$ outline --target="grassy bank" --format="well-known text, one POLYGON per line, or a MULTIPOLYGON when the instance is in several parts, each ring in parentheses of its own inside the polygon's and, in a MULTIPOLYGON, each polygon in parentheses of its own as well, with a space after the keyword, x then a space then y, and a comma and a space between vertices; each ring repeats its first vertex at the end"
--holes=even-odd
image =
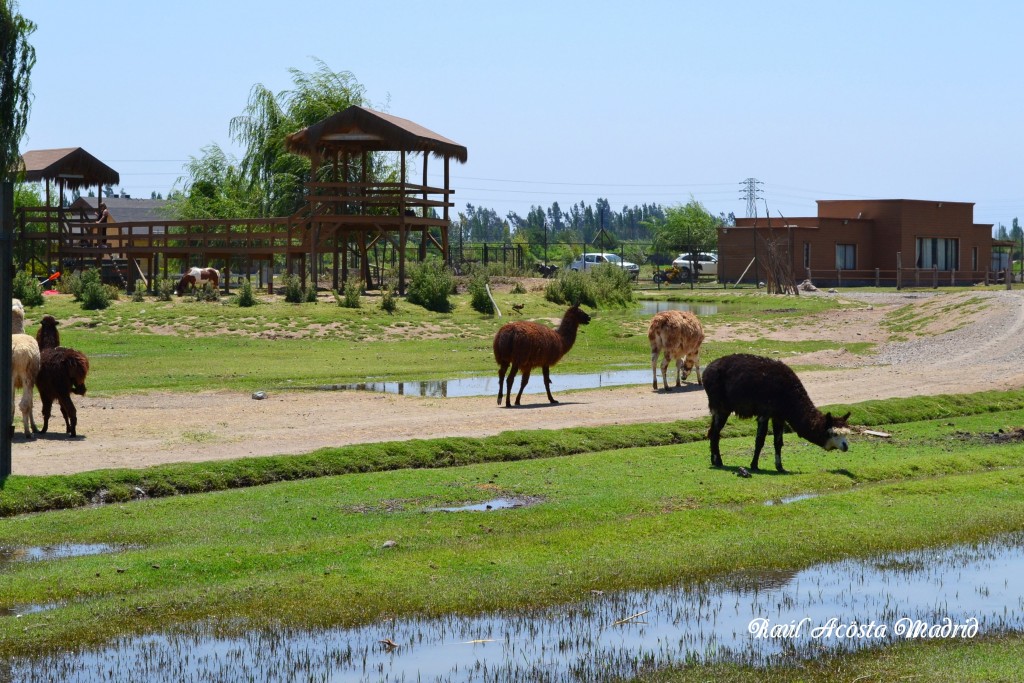
MULTIPOLYGON (((12 476, 0 483, 0 517, 42 511, 79 507, 98 502, 125 502, 141 497, 151 498, 243 488, 271 483, 337 475, 421 468, 441 468, 454 466, 548 458, 642 446, 667 446, 705 440, 708 419, 675 422, 566 429, 509 432, 485 438, 456 437, 439 439, 363 444, 321 450, 308 454, 195 463, 179 463, 140 469, 101 470, 69 475, 37 476, 12 476)), ((988 392, 977 394, 888 399, 848 405, 822 406, 838 415, 851 410, 854 424, 873 426, 1024 409, 1024 395, 1020 392, 988 392)), ((734 420, 729 435, 753 435, 753 421, 734 420)))
MULTIPOLYGON (((365 297, 362 309, 346 309, 322 298, 318 304, 288 304, 277 298, 252 308, 241 308, 227 301, 199 303, 182 298, 170 302, 121 300, 103 311, 84 311, 67 296, 47 297, 44 307, 28 310, 27 332, 34 334, 40 317, 47 313, 59 318, 63 344, 85 351, 91 361, 89 391, 98 394, 164 390, 172 391, 286 389, 358 382, 435 380, 496 374, 491 345, 496 330, 511 319, 532 319, 556 325, 566 307, 547 302, 539 291, 522 294, 497 294, 499 307, 508 313, 513 303, 523 304, 523 314, 500 317, 479 314, 470 307, 467 295, 453 296, 454 312, 440 315, 404 302, 393 316, 378 309, 376 297, 365 297)), ((870 351, 871 344, 816 340, 795 342, 770 340, 762 336, 840 307, 834 300, 820 298, 784 299, 753 293, 726 297, 743 303, 738 309, 703 318, 709 331, 718 326, 750 326, 749 340, 705 345, 706 360, 738 351, 783 355, 842 348, 858 354, 870 351)), ((559 363, 559 372, 571 373, 649 367, 650 349, 646 335, 649 316, 639 313, 639 304, 632 308, 593 311, 593 322, 582 331, 573 350, 559 363)), ((708 294, 703 298, 713 303, 722 297, 708 294)))
MULTIPOLYGON (((210 617, 225 626, 267 623, 303 626, 362 623, 390 616, 510 608, 580 599, 591 592, 711 577, 743 567, 794 569, 826 560, 975 539, 1024 527, 1024 461, 1019 444, 990 437, 1024 422, 1019 396, 992 393, 978 396, 877 402, 853 412, 878 415, 892 439, 856 438, 849 454, 827 454, 790 436, 786 448, 787 476, 765 471, 748 480, 732 475, 737 466, 749 463, 750 433, 723 441, 724 470, 709 469, 706 442, 640 447, 616 441, 615 430, 595 430, 594 440, 573 456, 480 462, 463 466, 350 474, 248 488, 0 519, 0 546, 39 546, 61 543, 108 543, 124 549, 117 553, 44 562, 16 562, 3 569, 4 588, 0 606, 59 605, 19 619, 0 619, 0 655, 57 650, 210 617), (486 516, 426 513, 430 508, 484 501, 501 496, 519 496, 533 505, 486 516), (820 496, 792 506, 765 506, 765 501, 811 492, 820 496)), ((526 453, 561 433, 519 434, 526 453)), ((470 450, 489 451, 486 439, 470 450)))

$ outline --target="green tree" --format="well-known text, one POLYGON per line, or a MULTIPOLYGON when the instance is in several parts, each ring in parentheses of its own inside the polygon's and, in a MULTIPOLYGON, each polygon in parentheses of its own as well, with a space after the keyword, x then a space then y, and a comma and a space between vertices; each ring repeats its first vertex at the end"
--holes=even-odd
POLYGON ((697 251, 714 250, 717 244, 717 229, 720 224, 720 219, 712 215, 699 201, 692 197, 686 205, 665 208, 665 219, 653 222, 655 234, 655 249, 664 252, 697 251))
POLYGON ((190 157, 185 167, 187 176, 178 180, 184 184, 185 192, 173 193, 171 209, 177 219, 249 218, 258 217, 262 201, 257 189, 250 184, 242 174, 238 161, 214 144, 202 148, 202 157, 190 157))
POLYGON ((31 105, 31 72, 36 60, 35 50, 27 40, 36 28, 36 24, 18 14, 18 6, 16 0, 0 0, 0 118, 3 122, 0 126, 0 180, 12 180, 19 170, 20 160, 19 146, 28 122, 31 105))
MULTIPOLYGON (((294 68, 289 70, 294 88, 276 94, 261 84, 253 85, 245 111, 231 120, 229 130, 234 140, 246 150, 240 164, 240 172, 261 200, 260 212, 265 216, 289 215, 303 204, 303 184, 311 179, 309 159, 285 151, 285 140, 287 136, 353 105, 367 106, 365 89, 349 71, 333 72, 323 61, 315 60, 318 68, 310 74, 294 68)), ((395 174, 393 166, 388 164, 384 155, 371 155, 369 170, 372 178, 383 180, 395 174)), ((360 169, 351 168, 353 174, 361 173, 360 169)), ((323 173, 330 172, 325 164, 323 173)))

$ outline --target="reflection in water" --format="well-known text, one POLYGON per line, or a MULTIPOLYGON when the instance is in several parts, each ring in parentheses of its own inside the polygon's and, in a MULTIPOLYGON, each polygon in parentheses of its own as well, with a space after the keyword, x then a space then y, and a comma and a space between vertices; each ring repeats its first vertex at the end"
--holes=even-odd
POLYGON ((807 494, 800 494, 788 497, 784 497, 779 499, 765 501, 765 505, 769 506, 776 505, 784 505, 805 500, 816 498, 820 496, 820 494, 814 493, 809 493, 807 494))
POLYGON ((431 512, 470 512, 500 510, 511 509, 523 507, 530 505, 533 501, 525 499, 509 498, 499 498, 479 503, 456 507, 438 508, 431 508, 426 511, 431 512))
MULTIPOLYGON (((447 380, 400 382, 373 382, 321 385, 309 388, 322 391, 366 391, 436 398, 497 395, 498 387, 497 371, 493 377, 477 377, 447 380)), ((555 372, 551 374, 553 392, 569 390, 651 383, 651 369, 639 369, 577 374, 563 374, 555 372)), ((531 377, 523 394, 545 394, 543 379, 539 374, 531 377)), ((514 390, 518 392, 520 377, 516 376, 514 390)))
POLYGON ((11 679, 22 681, 144 680, 149 681, 295 680, 298 672, 314 673, 319 681, 602 681, 684 662, 736 661, 755 665, 891 643, 908 637, 905 629, 944 623, 968 625, 977 620, 977 635, 1024 627, 1024 534, 1014 534, 982 544, 897 553, 876 558, 823 564, 799 571, 741 572, 714 582, 604 594, 595 591, 586 599, 541 610, 469 616, 448 615, 435 619, 391 620, 354 629, 301 630, 284 628, 249 632, 236 637, 215 637, 211 626, 197 623, 177 632, 121 640, 104 649, 10 660, 11 679), (847 627, 854 623, 875 626, 864 637, 849 637, 847 627), (765 635, 772 626, 789 626, 787 635, 765 635))
MULTIPOLYGON (((641 300, 639 312, 642 315, 647 315, 652 316, 657 313, 670 310, 687 311, 691 312, 700 317, 714 315, 720 312, 725 313, 730 305, 658 300, 641 300)), ((739 306, 733 306, 733 309, 739 310, 739 306)))
POLYGON ((108 544, 61 544, 52 546, 26 547, 0 547, 0 569, 6 563, 21 561, 41 561, 118 552, 119 548, 108 544))

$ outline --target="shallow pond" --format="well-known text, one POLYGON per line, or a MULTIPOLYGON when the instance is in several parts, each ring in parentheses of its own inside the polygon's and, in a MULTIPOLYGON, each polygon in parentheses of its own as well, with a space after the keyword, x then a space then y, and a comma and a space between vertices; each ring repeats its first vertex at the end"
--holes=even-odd
POLYGON ((139 680, 154 681, 295 680, 356 681, 600 681, 672 664, 729 660, 759 665, 835 651, 928 637, 933 624, 941 628, 931 638, 957 628, 957 639, 1024 627, 1024 534, 1014 534, 981 544, 896 553, 872 559, 821 564, 801 571, 745 571, 715 582, 603 594, 595 591, 588 599, 536 611, 393 621, 351 629, 254 631, 232 638, 210 636, 211 628, 199 623, 179 632, 121 640, 104 649, 8 661, 10 679, 22 681, 88 681, 139 680))
POLYGON ((720 304, 657 300, 641 300, 638 313, 647 316, 652 316, 660 312, 674 310, 691 312, 700 317, 715 315, 721 313, 738 312, 744 310, 742 306, 734 304, 720 304))
MULTIPOLYGON (((398 382, 373 382, 323 385, 306 388, 323 391, 366 391, 425 397, 444 398, 498 395, 498 379, 496 370, 492 377, 476 377, 446 380, 398 382)), ((574 389, 585 389, 650 383, 652 379, 651 370, 647 369, 615 370, 596 373, 566 374, 552 371, 552 393, 574 389)), ((524 395, 545 393, 543 376, 537 371, 531 377, 524 391, 524 395)), ((513 402, 521 380, 517 374, 513 389, 513 402)))

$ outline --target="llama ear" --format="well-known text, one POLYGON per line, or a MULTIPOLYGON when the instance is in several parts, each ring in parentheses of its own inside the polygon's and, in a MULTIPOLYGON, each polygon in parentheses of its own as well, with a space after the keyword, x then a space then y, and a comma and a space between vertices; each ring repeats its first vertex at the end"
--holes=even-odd
POLYGON ((844 416, 837 418, 837 422, 842 425, 846 425, 851 414, 852 413, 848 411, 844 416))
POLYGON ((825 417, 825 425, 826 429, 831 429, 834 423, 834 419, 831 412, 826 412, 825 417))

